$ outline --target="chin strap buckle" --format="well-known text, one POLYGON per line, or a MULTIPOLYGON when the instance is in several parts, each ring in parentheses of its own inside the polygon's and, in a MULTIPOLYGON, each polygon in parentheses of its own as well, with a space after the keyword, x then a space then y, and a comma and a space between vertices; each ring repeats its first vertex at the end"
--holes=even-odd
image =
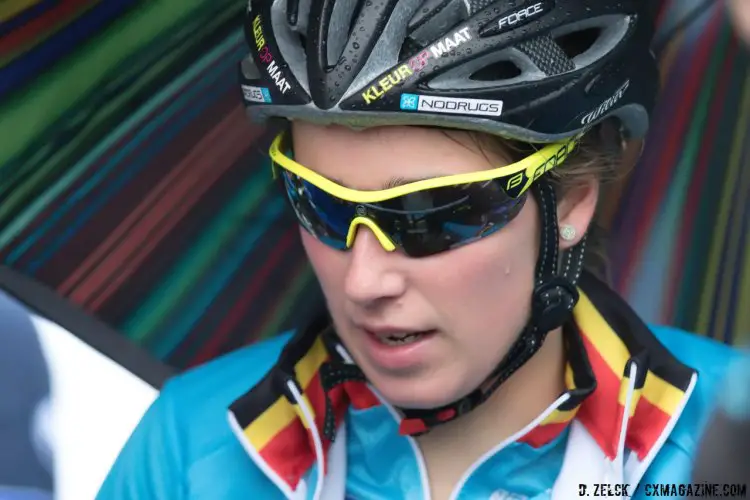
POLYGON ((555 277, 544 281, 535 288, 532 301, 532 316, 535 330, 544 334, 562 326, 569 318, 579 298, 578 289, 564 277, 555 277))
POLYGON ((436 409, 425 410, 411 409, 400 409, 403 417, 400 423, 399 430, 399 434, 415 437, 425 433, 435 426, 451 421, 472 410, 479 402, 468 397, 436 409))

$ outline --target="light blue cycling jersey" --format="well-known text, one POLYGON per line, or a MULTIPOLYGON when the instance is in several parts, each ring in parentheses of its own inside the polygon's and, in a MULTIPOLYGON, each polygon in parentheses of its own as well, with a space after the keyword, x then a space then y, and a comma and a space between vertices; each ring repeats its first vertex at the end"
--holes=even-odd
MULTIPOLYGON (((334 360, 347 362, 347 352, 326 330, 309 329, 244 348, 169 381, 126 445, 97 496, 103 500, 245 500, 250 499, 349 500, 424 500, 430 498, 425 465, 413 438, 399 434, 400 415, 363 382, 348 382, 325 393, 320 377, 321 367, 334 360), (327 399, 333 418, 325 422, 327 399), (325 436, 328 429, 336 435, 332 444, 325 436)), ((570 500, 584 494, 609 493, 611 498, 645 499, 660 484, 688 484, 695 448, 729 364, 740 354, 728 346, 671 328, 645 326, 621 299, 599 282, 587 277, 580 284, 581 297, 566 335, 568 364, 567 391, 523 430, 497 446, 471 466, 454 489, 452 500, 506 499, 570 500)))

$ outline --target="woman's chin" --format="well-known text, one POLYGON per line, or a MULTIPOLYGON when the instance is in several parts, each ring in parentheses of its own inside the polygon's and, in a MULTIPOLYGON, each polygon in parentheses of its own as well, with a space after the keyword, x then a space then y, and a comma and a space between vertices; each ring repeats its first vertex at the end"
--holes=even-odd
POLYGON ((381 377, 370 378, 373 385, 384 399, 394 406, 407 409, 426 409, 437 408, 453 402, 461 397, 458 391, 448 390, 453 389, 434 380, 420 380, 420 378, 408 380, 385 380, 381 377))

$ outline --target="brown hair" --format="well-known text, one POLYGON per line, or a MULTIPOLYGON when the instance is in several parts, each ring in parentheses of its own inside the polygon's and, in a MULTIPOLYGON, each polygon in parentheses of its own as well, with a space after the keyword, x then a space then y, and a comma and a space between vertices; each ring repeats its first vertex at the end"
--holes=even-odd
MULTIPOLYGON (((607 254, 607 232, 601 223, 603 202, 611 198, 606 194, 627 176, 629 169, 624 159, 624 145, 618 122, 613 119, 602 123, 587 133, 582 139, 575 153, 560 166, 548 174, 559 198, 565 195, 568 191, 581 186, 593 176, 600 182, 600 193, 597 209, 588 231, 584 268, 604 281, 611 284, 609 265, 607 254)), ((483 154, 493 153, 511 162, 519 161, 539 149, 539 145, 510 141, 486 134, 471 134, 483 154)))

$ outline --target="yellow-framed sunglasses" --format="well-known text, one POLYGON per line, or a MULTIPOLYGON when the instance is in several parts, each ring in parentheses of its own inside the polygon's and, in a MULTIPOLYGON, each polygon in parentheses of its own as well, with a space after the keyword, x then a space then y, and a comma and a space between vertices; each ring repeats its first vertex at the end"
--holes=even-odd
POLYGON ((566 160, 578 146, 578 137, 549 145, 516 163, 490 170, 425 179, 382 190, 362 191, 342 186, 298 163, 289 156, 288 133, 282 132, 273 141, 269 150, 275 177, 280 178, 292 207, 302 227, 319 240, 336 249, 345 250, 352 247, 358 226, 363 225, 371 229, 385 250, 393 251, 400 247, 410 257, 426 257, 464 245, 493 233, 508 224, 520 211, 524 204, 529 187, 540 177, 566 160))

